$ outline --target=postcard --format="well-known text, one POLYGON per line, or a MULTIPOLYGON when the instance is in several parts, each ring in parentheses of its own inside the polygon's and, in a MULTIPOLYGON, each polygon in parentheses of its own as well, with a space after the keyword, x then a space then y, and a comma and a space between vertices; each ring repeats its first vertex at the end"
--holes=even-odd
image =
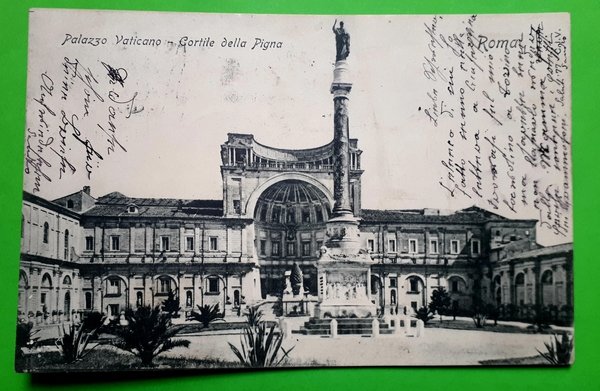
POLYGON ((294 366, 569 365, 574 361, 571 141, 570 15, 564 14, 329 16, 307 15, 256 15, 31 9, 30 21, 16 364, 20 372, 113 371, 160 369, 294 366))

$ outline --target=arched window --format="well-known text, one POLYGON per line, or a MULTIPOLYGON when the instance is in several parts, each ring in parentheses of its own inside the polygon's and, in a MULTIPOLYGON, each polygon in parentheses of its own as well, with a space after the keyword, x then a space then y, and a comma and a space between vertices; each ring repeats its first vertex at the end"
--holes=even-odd
POLYGON ((516 276, 515 281, 515 288, 516 300, 516 304, 521 306, 525 304, 525 275, 522 273, 520 273, 516 276))
POLYGON ((72 283, 72 281, 69 275, 65 275, 64 279, 63 280, 63 285, 71 285, 72 283))
POLYGON ((69 230, 67 229, 64 234, 64 258, 65 260, 69 260, 69 230))
POLYGON ((523 273, 519 273, 516 277, 515 280, 515 284, 518 285, 524 285, 524 275, 523 273))
POLYGON ((49 238, 49 224, 46 222, 44 222, 43 229, 43 243, 46 243, 47 245, 49 238))
POLYGON ((415 276, 416 277, 410 277, 409 280, 409 293, 418 293, 420 292, 420 288, 421 282, 420 278, 415 276))
POLYGON ((552 270, 547 270, 542 273, 541 279, 542 291, 542 295, 541 299, 543 305, 551 305, 556 304, 557 296, 553 285, 554 281, 553 274, 552 270))
POLYGON ((457 277, 453 277, 449 279, 449 289, 450 293, 454 293, 458 294, 459 293, 463 293, 466 289, 466 284, 461 278, 457 277))
POLYGON ((139 307, 143 306, 143 292, 141 291, 137 291, 136 296, 136 306, 139 307))
POLYGON ((121 293, 121 282, 120 278, 116 277, 112 277, 108 278, 106 283, 107 283, 106 295, 119 296, 121 293))
POLYGON ((28 280, 27 276, 25 272, 21 270, 19 273, 19 288, 24 288, 24 289, 28 288, 28 280))
POLYGON ((172 288, 171 283, 172 281, 170 277, 166 276, 162 276, 158 278, 157 283, 157 294, 168 294, 169 292, 172 288))
POLYGON ((52 288, 52 281, 50 275, 47 273, 43 275, 41 287, 44 288, 52 288))
POLYGON ((553 283, 553 273, 551 270, 547 270, 542 274, 541 281, 543 285, 552 285, 553 283))

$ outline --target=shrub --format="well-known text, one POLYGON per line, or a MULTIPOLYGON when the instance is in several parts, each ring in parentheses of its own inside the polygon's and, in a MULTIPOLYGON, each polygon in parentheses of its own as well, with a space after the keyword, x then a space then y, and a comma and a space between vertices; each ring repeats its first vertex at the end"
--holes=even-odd
POLYGON ((219 307, 218 303, 212 306, 206 304, 202 306, 197 305, 199 312, 192 311, 187 320, 194 320, 200 322, 204 328, 208 327, 210 323, 219 320, 223 320, 224 314, 220 312, 219 307))
POLYGON ((536 329, 536 331, 541 332, 544 330, 549 328, 550 318, 550 314, 547 308, 537 305, 539 306, 531 307, 533 308, 530 312, 530 317, 531 327, 536 329))
POLYGON ((176 347, 189 347, 190 341, 186 340, 177 340, 173 339, 179 332, 183 326, 172 326, 169 314, 160 311, 158 307, 152 308, 148 306, 143 306, 133 310, 129 309, 124 313, 128 324, 120 328, 115 329, 118 338, 114 345, 118 348, 132 353, 140 358, 143 366, 151 366, 155 357, 162 353, 170 350, 176 347))
POLYGON ((480 311, 477 311, 473 316, 472 318, 474 322, 476 328, 482 328, 484 327, 486 323, 487 315, 484 313, 480 311))
POLYGON ((85 331, 89 332, 93 331, 97 331, 104 323, 106 319, 106 316, 99 312, 95 311, 87 314, 84 319, 82 323, 85 331))
POLYGON ((62 329, 59 326, 59 334, 63 334, 56 340, 55 344, 59 349, 63 358, 66 363, 72 363, 81 359, 100 344, 95 344, 92 348, 86 351, 86 349, 90 339, 96 330, 90 332, 86 332, 83 323, 78 325, 72 324, 67 328, 63 324, 62 329))
POLYGON ((302 287, 303 281, 302 271, 297 263, 293 263, 292 269, 290 277, 291 287, 292 285, 292 291, 294 295, 298 295, 299 294, 302 287))
POLYGON ((497 324, 498 319, 500 315, 500 310, 499 308, 492 304, 488 304, 487 306, 486 304, 485 312, 488 317, 494 321, 494 326, 498 325, 497 324))
POLYGON ((163 301, 161 309, 172 317, 175 317, 177 313, 181 310, 179 298, 176 298, 174 293, 173 290, 169 290, 167 298, 163 301))
POLYGON ((23 351, 21 350, 24 348, 30 348, 34 347, 39 337, 35 337, 33 336, 39 332, 39 330, 33 330, 33 322, 18 322, 17 324, 16 341, 17 355, 22 355, 23 351))
POLYGON ((561 339, 555 334, 550 342, 544 344, 546 348, 546 352, 541 352, 537 350, 540 356, 547 360, 552 365, 569 365, 571 362, 573 347, 573 338, 568 335, 568 333, 563 333, 561 339))
POLYGON ((230 342, 229 345, 233 352, 242 364, 247 367, 271 367, 278 366, 286 359, 294 347, 286 350, 282 347, 283 339, 283 335, 276 329, 276 325, 273 325, 268 329, 265 322, 261 322, 255 327, 248 325, 245 329, 240 341, 241 345, 240 350, 230 342))
POLYGON ((413 316, 418 319, 422 320, 424 324, 427 324, 430 320, 434 318, 433 313, 426 307, 420 307, 413 316))
POLYGON ((431 311, 439 313, 440 318, 440 322, 442 322, 442 316, 448 309, 450 307, 451 301, 450 297, 445 288, 439 287, 432 292, 430 306, 431 311))

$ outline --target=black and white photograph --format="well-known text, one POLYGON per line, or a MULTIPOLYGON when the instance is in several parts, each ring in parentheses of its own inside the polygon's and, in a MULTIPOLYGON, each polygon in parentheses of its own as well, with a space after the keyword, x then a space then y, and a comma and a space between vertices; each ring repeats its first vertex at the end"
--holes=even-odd
POLYGON ((573 241, 571 155, 571 81, 570 22, 568 14, 431 15, 269 15, 30 9, 21 241, 15 370, 32 373, 227 368, 307 367, 571 365, 574 361, 573 241))

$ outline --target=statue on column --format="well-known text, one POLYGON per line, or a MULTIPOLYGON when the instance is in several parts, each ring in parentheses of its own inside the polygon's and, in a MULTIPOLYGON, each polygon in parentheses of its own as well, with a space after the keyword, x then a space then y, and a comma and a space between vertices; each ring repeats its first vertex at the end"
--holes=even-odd
POLYGON ((344 22, 340 21, 338 28, 336 28, 337 23, 337 19, 336 19, 332 28, 335 35, 336 41, 336 62, 339 61, 345 60, 348 56, 350 52, 350 36, 344 28, 344 22))

